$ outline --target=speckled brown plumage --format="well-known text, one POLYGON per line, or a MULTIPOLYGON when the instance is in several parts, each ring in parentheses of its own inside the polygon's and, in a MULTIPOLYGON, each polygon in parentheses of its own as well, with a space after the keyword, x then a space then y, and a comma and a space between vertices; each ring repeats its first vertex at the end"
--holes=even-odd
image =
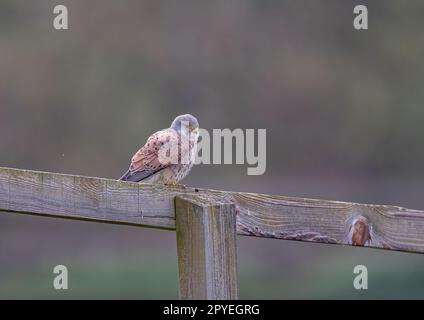
POLYGON ((190 115, 183 115, 177 117, 173 122, 170 128, 159 131, 150 136, 145 144, 132 158, 129 169, 119 180, 137 182, 142 181, 148 183, 176 184, 187 176, 193 166, 198 135, 198 130, 199 126, 196 118, 190 115), (169 148, 174 148, 178 146, 178 159, 175 163, 171 161, 169 148), (167 158, 160 157, 160 149, 165 147, 167 158))

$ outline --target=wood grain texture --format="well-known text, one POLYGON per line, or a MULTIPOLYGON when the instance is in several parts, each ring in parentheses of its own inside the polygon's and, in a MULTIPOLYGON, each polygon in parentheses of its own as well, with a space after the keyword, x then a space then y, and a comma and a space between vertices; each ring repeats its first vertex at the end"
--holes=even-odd
POLYGON ((209 202, 194 196, 176 197, 176 227, 180 290, 180 298, 201 300, 238 299, 237 278, 236 233, 236 217, 234 204, 219 204, 209 202))
POLYGON ((157 186, 122 182, 113 180, 21 170, 0 168, 0 210, 11 212, 26 214, 84 220, 91 220, 110 223, 126 224, 168 229, 175 229, 174 196, 181 193, 179 187, 168 188, 157 186))
POLYGON ((5 211, 37 215, 135 225, 168 229, 175 229, 175 211, 174 200, 175 196, 192 195, 217 204, 230 202, 235 204, 237 217, 237 233, 241 235, 305 241, 374 247, 411 252, 424 252, 424 211, 414 210, 391 206, 362 204, 248 193, 229 192, 179 187, 168 187, 144 184, 137 184, 112 180, 2 168, 0 168, 0 211, 5 211))
POLYGON ((392 206, 372 205, 320 200, 293 198, 288 197, 251 194, 232 193, 232 196, 237 207, 238 234, 250 235, 280 239, 351 245, 364 246, 412 252, 424 252, 424 212, 392 206))

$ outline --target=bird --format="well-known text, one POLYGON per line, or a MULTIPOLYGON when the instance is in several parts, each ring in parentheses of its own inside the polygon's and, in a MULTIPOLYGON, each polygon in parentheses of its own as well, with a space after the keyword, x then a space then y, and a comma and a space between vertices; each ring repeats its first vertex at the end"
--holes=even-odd
POLYGON ((119 180, 123 181, 170 185, 176 185, 188 175, 194 163, 197 144, 199 136, 199 124, 197 118, 190 114, 184 114, 176 117, 169 128, 153 133, 147 140, 144 146, 135 153, 132 159, 128 170, 119 180))

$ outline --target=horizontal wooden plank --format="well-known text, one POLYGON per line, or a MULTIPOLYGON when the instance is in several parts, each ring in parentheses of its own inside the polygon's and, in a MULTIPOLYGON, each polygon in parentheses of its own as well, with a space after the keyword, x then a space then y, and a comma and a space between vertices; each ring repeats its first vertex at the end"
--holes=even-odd
POLYGON ((29 214, 142 226, 169 229, 175 229, 175 209, 174 196, 187 194, 218 203, 232 203, 236 204, 237 222, 237 233, 242 235, 314 242, 365 246, 412 252, 424 252, 424 211, 414 210, 391 206, 362 204, 247 193, 229 192, 179 187, 168 187, 156 185, 138 184, 105 179, 29 171, 5 168, 0 168, 0 211, 5 211, 29 214))
POLYGON ((290 240, 294 240, 362 246, 412 252, 424 252, 424 211, 413 210, 399 207, 379 205, 371 205, 341 202, 305 199, 266 195, 233 193, 233 197, 237 206, 237 222, 238 234, 290 240))
POLYGON ((180 193, 183 188, 177 187, 164 187, 156 185, 137 184, 105 179, 12 169, 0 168, 0 210, 19 213, 46 216, 85 220, 91 220, 103 222, 169 229, 175 229, 174 196, 180 193))

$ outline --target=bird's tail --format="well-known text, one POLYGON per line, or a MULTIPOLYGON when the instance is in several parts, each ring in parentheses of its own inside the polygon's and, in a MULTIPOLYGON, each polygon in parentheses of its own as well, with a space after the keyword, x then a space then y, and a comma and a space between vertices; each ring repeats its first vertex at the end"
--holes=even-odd
POLYGON ((162 169, 161 169, 157 171, 148 170, 138 171, 133 171, 129 170, 118 180, 124 181, 135 182, 139 182, 151 176, 162 169))
POLYGON ((128 177, 129 178, 131 174, 130 170, 126 170, 128 171, 118 180, 123 181, 128 181, 128 177))

